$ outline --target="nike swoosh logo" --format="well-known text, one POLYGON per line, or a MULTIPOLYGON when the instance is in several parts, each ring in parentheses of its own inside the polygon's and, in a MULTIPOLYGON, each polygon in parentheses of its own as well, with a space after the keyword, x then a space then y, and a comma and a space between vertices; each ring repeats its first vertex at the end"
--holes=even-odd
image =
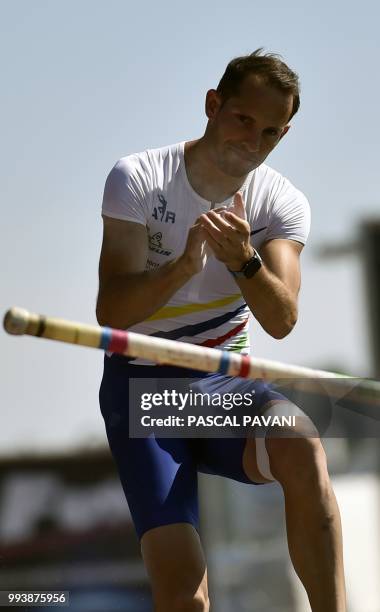
POLYGON ((250 232, 250 236, 252 236, 264 230, 265 229, 267 229, 267 226, 261 228, 260 229, 254 230, 250 232))

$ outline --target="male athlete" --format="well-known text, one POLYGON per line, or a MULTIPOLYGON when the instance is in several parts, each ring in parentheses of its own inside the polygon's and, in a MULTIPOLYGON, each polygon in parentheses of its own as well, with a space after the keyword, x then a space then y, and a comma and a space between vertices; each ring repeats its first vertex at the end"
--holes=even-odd
MULTIPOLYGON (((248 352, 248 318, 250 311, 268 334, 281 339, 291 331, 297 320, 297 298, 300 286, 300 254, 309 232, 309 209, 306 197, 285 178, 263 162, 289 129, 289 121, 299 108, 298 76, 277 56, 259 51, 233 60, 229 64, 217 88, 207 91, 205 109, 208 120, 204 135, 198 139, 123 157, 107 177, 103 202, 104 235, 99 268, 100 284, 96 314, 100 324, 231 351, 248 352)), ((209 610, 206 565, 198 533, 197 472, 202 471, 222 475, 245 483, 262 484, 277 480, 284 491, 288 546, 293 565, 306 590, 313 612, 346 612, 340 516, 328 474, 325 454, 318 436, 302 424, 286 436, 267 434, 266 438, 185 439, 129 438, 128 419, 128 378, 188 377, 191 371, 113 355, 106 357, 100 400, 108 438, 141 544, 143 557, 151 581, 155 612, 205 612, 209 610)), ((217 374, 203 374, 203 389, 235 392, 255 390, 255 409, 270 415, 288 411, 290 402, 262 382, 217 374)))

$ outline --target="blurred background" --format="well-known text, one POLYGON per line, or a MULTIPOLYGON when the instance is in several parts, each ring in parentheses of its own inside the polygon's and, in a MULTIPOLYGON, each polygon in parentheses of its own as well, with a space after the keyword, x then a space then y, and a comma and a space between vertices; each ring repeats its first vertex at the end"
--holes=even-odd
MULTIPOLYGON (((117 159, 127 154, 201 136, 205 127, 204 100, 207 89, 216 86, 229 60, 260 47, 281 54, 302 80, 301 106, 289 133, 267 161, 307 194, 312 207, 312 232, 302 256, 303 277, 299 321, 293 333, 282 341, 273 340, 252 322, 253 354, 286 362, 343 372, 360 377, 380 377, 380 221, 378 164, 379 36, 380 6, 367 0, 353 6, 342 1, 257 3, 250 0, 144 3, 86 0, 0 1, 1 135, 0 164, 1 221, 0 259, 1 273, 0 310, 16 305, 41 313, 95 324, 97 272, 102 230, 100 211, 105 178, 117 159)), ((151 610, 149 590, 129 514, 107 446, 97 395, 102 369, 101 352, 22 337, 13 339, 0 330, 1 387, 0 468, 0 581, 2 590, 71 590, 70 612, 125 610, 139 612, 151 610)), ((210 585, 214 612, 303 612, 310 609, 288 558, 281 489, 275 484, 255 488, 214 477, 201 476, 202 531, 210 569, 210 585)), ((331 427, 325 422, 324 441, 343 520, 349 612, 380 612, 380 503, 378 438, 374 435, 373 412, 353 427, 345 406, 331 427)))

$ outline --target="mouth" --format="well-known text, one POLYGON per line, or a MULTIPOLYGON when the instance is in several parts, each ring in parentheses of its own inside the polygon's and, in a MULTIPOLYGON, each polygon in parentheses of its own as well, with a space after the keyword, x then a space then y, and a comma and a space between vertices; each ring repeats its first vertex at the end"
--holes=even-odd
POLYGON ((233 152, 241 159, 251 164, 252 165, 256 165, 258 162, 257 156, 251 156, 247 154, 244 150, 239 149, 239 148, 232 145, 229 145, 233 152))

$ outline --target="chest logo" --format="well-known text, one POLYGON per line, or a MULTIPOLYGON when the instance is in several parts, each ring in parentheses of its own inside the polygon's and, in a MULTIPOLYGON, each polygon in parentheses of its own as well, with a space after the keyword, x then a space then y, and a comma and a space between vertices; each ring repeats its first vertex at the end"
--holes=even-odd
POLYGON ((153 212, 152 214, 153 218, 162 222, 169 223, 167 222, 175 223, 175 212, 167 210, 167 202, 162 194, 158 194, 158 198, 160 205, 153 208, 153 212))
POLYGON ((162 232, 158 232, 152 235, 149 235, 148 239, 149 245, 149 250, 150 250, 160 255, 168 256, 172 254, 172 250, 166 249, 162 247, 162 232))

